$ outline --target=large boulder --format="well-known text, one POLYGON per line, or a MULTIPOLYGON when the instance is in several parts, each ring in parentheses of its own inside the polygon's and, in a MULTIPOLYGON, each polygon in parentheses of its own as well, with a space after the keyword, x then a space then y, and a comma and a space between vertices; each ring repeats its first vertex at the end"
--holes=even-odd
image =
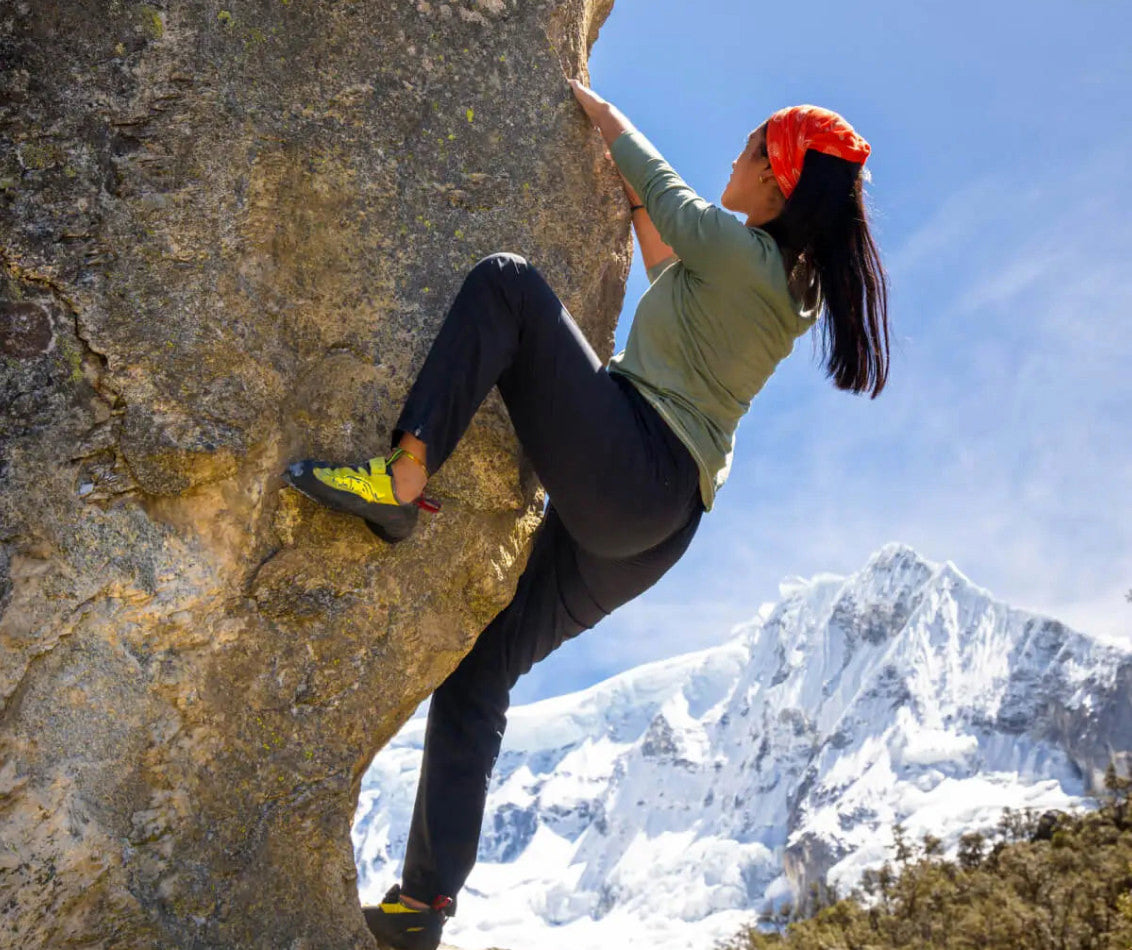
POLYGON ((430 489, 444 504, 403 544, 383 545, 357 520, 322 509, 280 483, 285 463, 308 455, 358 461, 383 451, 409 385, 468 267, 497 249, 523 253, 554 286, 603 358, 608 357, 632 252, 618 178, 565 80, 586 75, 586 59, 611 0, 399 2, 348 0, 1 0, 0 30, 0 946, 371 948, 359 909, 349 830, 362 774, 373 756, 456 663, 512 593, 544 500, 494 391, 430 489))

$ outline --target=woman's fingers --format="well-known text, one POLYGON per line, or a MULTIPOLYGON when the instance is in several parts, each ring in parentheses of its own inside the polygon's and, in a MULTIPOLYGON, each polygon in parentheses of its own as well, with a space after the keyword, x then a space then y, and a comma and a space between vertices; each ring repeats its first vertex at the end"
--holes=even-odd
POLYGON ((603 99, 576 79, 570 77, 568 81, 576 98, 591 119, 604 103, 603 99))
POLYGON ((592 93, 576 79, 569 80, 573 92, 576 98, 583 107, 586 107, 592 99, 592 93))

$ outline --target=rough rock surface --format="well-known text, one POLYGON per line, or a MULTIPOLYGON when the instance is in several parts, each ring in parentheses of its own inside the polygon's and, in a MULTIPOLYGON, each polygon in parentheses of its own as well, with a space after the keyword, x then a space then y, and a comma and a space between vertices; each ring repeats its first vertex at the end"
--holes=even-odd
POLYGON ((512 594, 543 499, 494 392, 431 489, 445 504, 404 544, 383 546, 357 520, 325 511, 280 484, 284 463, 307 456, 359 461, 382 451, 409 384, 467 267, 496 249, 523 253, 549 279, 603 358, 608 357, 632 252, 617 177, 564 79, 580 76, 610 0, 482 0, 361 2, 357 0, 0 0, 0 946, 371 948, 359 909, 349 831, 362 773, 377 751, 469 648, 476 634, 512 594))

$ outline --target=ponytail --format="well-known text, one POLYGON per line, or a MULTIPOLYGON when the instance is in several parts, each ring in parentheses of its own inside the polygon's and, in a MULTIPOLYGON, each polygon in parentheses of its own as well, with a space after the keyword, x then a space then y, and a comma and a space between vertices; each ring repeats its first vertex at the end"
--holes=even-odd
POLYGON ((806 150, 801 175, 781 214, 761 227, 776 239, 785 261, 792 291, 807 309, 823 308, 823 359, 827 374, 838 388, 877 397, 886 384, 889 362, 887 307, 887 277, 868 226, 863 199, 861 165, 814 149, 806 150))

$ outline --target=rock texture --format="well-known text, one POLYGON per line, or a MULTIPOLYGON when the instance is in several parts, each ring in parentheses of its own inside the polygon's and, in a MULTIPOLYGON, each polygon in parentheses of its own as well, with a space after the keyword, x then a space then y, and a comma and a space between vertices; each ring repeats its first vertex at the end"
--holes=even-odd
POLYGON ((632 252, 616 174, 564 80, 586 76, 585 60, 610 1, 153 0, 0 0, 0 947, 373 947, 359 912, 349 830, 362 774, 376 752, 452 668, 513 590, 543 500, 496 393, 487 400, 460 447, 430 486, 445 506, 402 545, 383 546, 356 520, 325 511, 280 484, 284 463, 310 455, 356 461, 383 451, 406 390, 466 269, 494 250, 521 252, 545 274, 603 357, 608 357, 632 252))

